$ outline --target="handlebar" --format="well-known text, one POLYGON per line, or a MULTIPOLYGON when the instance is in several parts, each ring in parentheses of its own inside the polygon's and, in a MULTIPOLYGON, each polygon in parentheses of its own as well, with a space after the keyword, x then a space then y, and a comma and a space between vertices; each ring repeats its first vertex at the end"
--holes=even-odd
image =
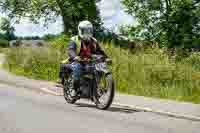
POLYGON ((112 60, 110 59, 106 59, 106 57, 102 55, 92 55, 91 59, 83 59, 79 58, 78 60, 74 59, 77 61, 81 63, 84 62, 106 62, 108 64, 112 64, 112 60))

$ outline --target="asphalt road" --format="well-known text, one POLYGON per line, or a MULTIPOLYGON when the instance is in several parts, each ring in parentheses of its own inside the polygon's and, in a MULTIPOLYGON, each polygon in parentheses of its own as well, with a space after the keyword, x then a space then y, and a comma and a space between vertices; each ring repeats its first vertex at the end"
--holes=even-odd
POLYGON ((93 104, 80 101, 77 104, 73 105, 66 104, 66 103, 62 97, 53 96, 42 93, 36 91, 23 88, 19 88, 3 84, 0 84, 0 133, 77 133, 81 132, 86 133, 148 133, 200 133, 200 122, 195 122, 187 120, 177 119, 173 118, 145 112, 139 112, 128 110, 118 107, 112 107, 107 111, 103 111, 96 109, 93 104))

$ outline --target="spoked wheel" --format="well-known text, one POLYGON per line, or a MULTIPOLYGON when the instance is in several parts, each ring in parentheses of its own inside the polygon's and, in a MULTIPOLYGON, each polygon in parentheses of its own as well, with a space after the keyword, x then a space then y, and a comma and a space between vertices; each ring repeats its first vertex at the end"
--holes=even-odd
POLYGON ((97 108, 104 110, 108 109, 112 103, 114 96, 115 91, 114 90, 114 83, 112 77, 112 76, 110 73, 109 75, 105 75, 101 76, 101 77, 98 81, 97 94, 94 99, 95 99, 95 101, 97 108))
POLYGON ((64 79, 64 86, 63 90, 64 96, 65 99, 68 103, 73 104, 78 100, 72 96, 72 93, 74 93, 73 84, 72 76, 70 76, 66 79, 64 79))

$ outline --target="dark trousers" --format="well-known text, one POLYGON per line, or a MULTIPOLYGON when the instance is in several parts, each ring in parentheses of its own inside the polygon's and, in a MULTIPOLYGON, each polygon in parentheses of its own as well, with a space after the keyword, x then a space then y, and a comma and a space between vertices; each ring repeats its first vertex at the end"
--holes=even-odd
POLYGON ((80 80, 81 69, 81 65, 78 63, 74 62, 70 64, 61 64, 60 68, 60 72, 59 77, 62 79, 65 74, 70 74, 68 73, 72 72, 72 76, 73 80, 80 80))

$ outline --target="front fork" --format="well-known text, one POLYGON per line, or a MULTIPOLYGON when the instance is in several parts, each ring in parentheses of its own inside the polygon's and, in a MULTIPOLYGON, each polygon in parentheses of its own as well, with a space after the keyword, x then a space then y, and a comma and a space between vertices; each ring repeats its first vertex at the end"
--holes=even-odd
POLYGON ((97 97, 98 99, 98 91, 97 93, 98 85, 98 81, 97 83, 98 79, 98 73, 96 72, 94 72, 92 81, 91 82, 91 90, 90 88, 91 92, 90 90, 91 98, 91 100, 95 102, 96 104, 98 102, 97 97))

